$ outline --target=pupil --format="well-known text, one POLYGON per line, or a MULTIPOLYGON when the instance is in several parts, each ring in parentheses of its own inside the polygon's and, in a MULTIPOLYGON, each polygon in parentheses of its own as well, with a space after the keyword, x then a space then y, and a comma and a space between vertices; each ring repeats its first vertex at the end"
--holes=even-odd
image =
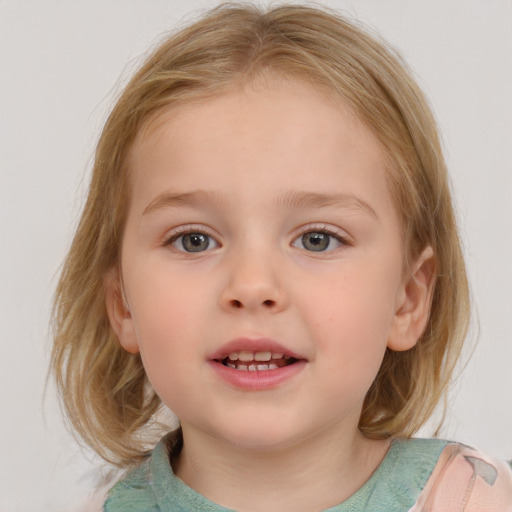
POLYGON ((303 235, 302 239, 303 245, 306 249, 313 251, 322 251, 326 250, 329 245, 329 235, 324 233, 316 232, 311 232, 303 235))
POLYGON ((183 245, 185 249, 190 252, 198 252, 207 249, 209 244, 208 240, 208 236, 200 233, 190 233, 192 234, 187 234, 183 236, 183 245))

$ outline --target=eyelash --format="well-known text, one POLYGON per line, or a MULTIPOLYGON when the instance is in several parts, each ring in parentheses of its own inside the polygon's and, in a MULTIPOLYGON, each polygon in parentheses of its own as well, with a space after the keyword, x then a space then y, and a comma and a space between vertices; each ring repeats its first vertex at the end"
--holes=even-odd
MULTIPOLYGON (((329 252, 339 247, 329 249, 332 239, 336 240, 342 247, 351 245, 345 236, 342 236, 338 230, 329 227, 324 224, 318 225, 310 225, 303 228, 294 238, 291 245, 308 252, 329 252), (330 237, 328 245, 325 249, 321 249, 317 251, 297 246, 298 241, 303 241, 303 237, 310 233, 324 234, 330 237)), ((207 248, 203 250, 193 251, 188 251, 183 248, 183 240, 181 249, 173 247, 175 251, 191 254, 195 252, 205 252, 212 249, 210 246, 212 242, 216 244, 214 248, 222 246, 207 230, 199 226, 180 226, 163 242, 163 247, 172 247, 178 240, 186 235, 202 235, 208 238, 209 242, 207 248)))
MULTIPOLYGON (((341 245, 338 247, 327 250, 313 251, 303 248, 302 249, 308 252, 329 252, 337 248, 346 247, 351 245, 346 236, 343 236, 340 231, 334 228, 329 227, 324 224, 318 224, 316 225, 309 225, 303 228, 299 233, 294 239, 292 245, 296 247, 295 242, 300 240, 301 242, 303 239, 303 237, 309 233, 316 233, 328 235, 328 236, 335 240, 341 245)), ((330 240, 327 248, 332 244, 330 240)))
MULTIPOLYGON (((202 235, 208 238, 209 240, 214 242, 218 248, 221 244, 207 231, 203 228, 199 226, 180 226, 167 238, 165 240, 163 244, 164 247, 170 247, 181 238, 188 234, 192 235, 193 234, 202 235)), ((183 249, 179 249, 175 247, 172 248, 179 252, 190 253, 193 255, 194 251, 187 251, 183 249)), ((199 252, 205 252, 203 251, 196 251, 199 252)))

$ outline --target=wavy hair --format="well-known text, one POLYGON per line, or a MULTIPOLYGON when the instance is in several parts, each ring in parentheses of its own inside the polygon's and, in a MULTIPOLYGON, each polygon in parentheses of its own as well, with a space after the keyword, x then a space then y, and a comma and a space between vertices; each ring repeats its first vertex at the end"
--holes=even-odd
POLYGON ((145 61, 122 92, 105 125, 97 146, 89 194, 57 288, 54 309, 54 341, 51 366, 68 416, 77 433, 105 459, 121 467, 139 461, 148 447, 147 428, 153 423, 161 403, 148 381, 139 355, 124 351, 110 327, 104 299, 103 278, 106 272, 118 263, 130 195, 128 152, 137 134, 166 108, 217 95, 265 74, 302 79, 349 104, 358 117, 375 133, 386 152, 388 180, 402 226, 405 265, 430 244, 435 254, 435 286, 428 325, 416 346, 406 352, 387 351, 376 378, 366 396, 359 427, 367 437, 412 436, 429 417, 446 390, 463 345, 469 320, 469 297, 467 279, 438 130, 427 101, 401 58, 387 45, 356 24, 329 10, 297 5, 284 5, 265 11, 247 4, 226 4, 206 13, 201 19, 167 38, 145 61))

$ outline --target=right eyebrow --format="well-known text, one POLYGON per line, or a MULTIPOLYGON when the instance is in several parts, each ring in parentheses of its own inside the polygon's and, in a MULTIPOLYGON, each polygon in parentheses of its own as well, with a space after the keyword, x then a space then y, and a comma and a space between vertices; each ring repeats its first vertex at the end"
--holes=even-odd
POLYGON ((332 193, 328 194, 305 191, 306 192, 291 190, 280 196, 278 203, 293 208, 320 208, 333 206, 348 209, 353 209, 360 210, 368 214, 378 220, 378 216, 376 212, 368 202, 353 194, 349 193, 332 193))
POLYGON ((217 203, 220 201, 220 195, 216 192, 201 190, 195 190, 197 191, 183 193, 165 192, 159 195, 146 206, 143 212, 143 216, 154 212, 163 208, 186 206, 193 206, 206 201, 217 203))

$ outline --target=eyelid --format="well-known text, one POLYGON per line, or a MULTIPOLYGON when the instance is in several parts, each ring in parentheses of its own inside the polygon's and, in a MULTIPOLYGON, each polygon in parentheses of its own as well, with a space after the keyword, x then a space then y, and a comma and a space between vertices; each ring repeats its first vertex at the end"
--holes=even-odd
POLYGON ((329 224, 325 223, 313 223, 302 226, 297 229, 293 239, 295 239, 309 232, 322 232, 330 235, 336 238, 341 241, 345 244, 350 245, 350 235, 344 230, 334 225, 329 224))
POLYGON ((216 246, 215 248, 221 247, 222 245, 219 240, 219 236, 210 229, 201 224, 190 224, 186 225, 181 225, 174 228, 167 232, 163 239, 162 245, 165 247, 171 247, 173 243, 181 237, 187 234, 198 233, 209 237, 215 242, 216 246))
MULTIPOLYGON (((315 232, 324 233, 336 239, 341 244, 341 248, 352 245, 349 234, 347 232, 336 226, 324 223, 313 223, 301 227, 294 233, 291 245, 296 247, 294 243, 307 233, 315 232)), ((330 252, 335 249, 332 249, 328 251, 319 251, 318 254, 330 252)))

